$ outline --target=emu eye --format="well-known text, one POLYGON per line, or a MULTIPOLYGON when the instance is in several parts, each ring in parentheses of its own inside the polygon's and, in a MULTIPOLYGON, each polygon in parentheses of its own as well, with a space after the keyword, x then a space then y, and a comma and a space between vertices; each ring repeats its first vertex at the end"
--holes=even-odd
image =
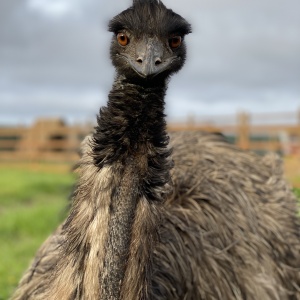
POLYGON ((118 33, 117 35, 117 39, 118 43, 122 46, 126 46, 129 42, 129 40, 128 36, 124 33, 118 33))
POLYGON ((169 44, 172 49, 176 49, 177 48, 181 45, 182 41, 182 37, 180 36, 174 36, 175 37, 171 37, 169 40, 169 44))

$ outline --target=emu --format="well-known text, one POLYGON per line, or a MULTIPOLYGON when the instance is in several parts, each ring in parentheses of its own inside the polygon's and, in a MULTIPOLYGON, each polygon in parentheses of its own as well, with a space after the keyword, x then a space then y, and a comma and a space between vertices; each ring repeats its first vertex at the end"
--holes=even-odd
POLYGON ((116 76, 106 107, 101 108, 95 132, 83 142, 82 155, 78 167, 79 179, 73 195, 72 204, 67 219, 40 248, 32 264, 23 277, 12 299, 63 299, 83 299, 87 300, 104 299, 230 299, 283 300, 300 299, 300 262, 299 221, 296 215, 296 200, 283 178, 280 160, 273 156, 260 157, 252 153, 241 150, 226 142, 222 135, 215 134, 186 132, 171 135, 171 147, 167 136, 164 109, 164 98, 169 77, 183 66, 186 57, 185 36, 191 32, 191 26, 186 20, 156 0, 135 0, 132 6, 112 19, 109 24, 109 29, 113 34, 111 49, 111 60, 116 69, 116 76))

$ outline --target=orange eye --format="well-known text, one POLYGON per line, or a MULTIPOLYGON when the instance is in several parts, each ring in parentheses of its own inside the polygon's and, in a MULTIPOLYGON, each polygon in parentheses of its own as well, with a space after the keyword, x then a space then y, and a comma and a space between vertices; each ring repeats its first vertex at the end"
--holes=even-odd
POLYGON ((171 37, 169 40, 169 44, 171 48, 175 49, 179 47, 181 45, 182 41, 182 37, 180 36, 173 36, 175 37, 171 37))
POLYGON ((124 33, 118 33, 117 36, 118 43, 122 46, 126 46, 129 42, 129 40, 128 36, 124 33))

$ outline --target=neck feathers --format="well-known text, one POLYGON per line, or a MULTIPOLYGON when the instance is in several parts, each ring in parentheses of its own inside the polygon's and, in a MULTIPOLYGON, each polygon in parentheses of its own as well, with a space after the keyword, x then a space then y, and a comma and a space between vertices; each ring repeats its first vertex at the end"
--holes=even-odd
POLYGON ((135 165, 135 170, 140 180, 142 181, 140 185, 141 193, 145 195, 147 199, 160 200, 165 186, 170 180, 170 170, 172 166, 170 159, 170 150, 168 147, 169 138, 166 132, 166 125, 164 111, 164 98, 166 89, 165 85, 151 87, 146 87, 130 83, 119 77, 115 82, 112 90, 109 95, 108 105, 100 110, 100 114, 98 118, 98 124, 93 139, 93 152, 94 162, 97 167, 101 168, 105 165, 110 165, 114 163, 127 164, 135 165))
POLYGON ((105 246, 105 254, 102 271, 100 277, 101 294, 104 299, 133 299, 145 299, 149 296, 153 247, 157 238, 157 227, 159 223, 159 210, 158 206, 165 198, 170 186, 170 170, 172 166, 168 144, 164 111, 164 104, 165 86, 146 87, 130 83, 119 77, 115 82, 112 90, 109 95, 108 106, 101 109, 92 143, 94 165, 100 169, 110 166, 115 178, 115 186, 112 187, 110 203, 110 215, 108 225, 108 236, 105 246))

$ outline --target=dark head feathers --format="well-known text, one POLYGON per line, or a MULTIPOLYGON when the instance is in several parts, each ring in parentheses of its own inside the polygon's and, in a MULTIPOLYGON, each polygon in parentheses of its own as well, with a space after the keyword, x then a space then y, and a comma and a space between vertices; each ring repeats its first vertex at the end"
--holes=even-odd
POLYGON ((132 7, 122 12, 111 20, 109 24, 109 31, 116 33, 122 30, 128 30, 132 32, 137 36, 146 34, 151 35, 167 36, 174 34, 183 36, 191 32, 191 25, 183 18, 179 15, 175 13, 170 9, 167 9, 161 1, 157 0, 134 0, 132 7))
POLYGON ((147 3, 146 4, 151 2, 154 3, 161 4, 163 3, 159 0, 133 0, 133 5, 139 4, 143 4, 147 3))

